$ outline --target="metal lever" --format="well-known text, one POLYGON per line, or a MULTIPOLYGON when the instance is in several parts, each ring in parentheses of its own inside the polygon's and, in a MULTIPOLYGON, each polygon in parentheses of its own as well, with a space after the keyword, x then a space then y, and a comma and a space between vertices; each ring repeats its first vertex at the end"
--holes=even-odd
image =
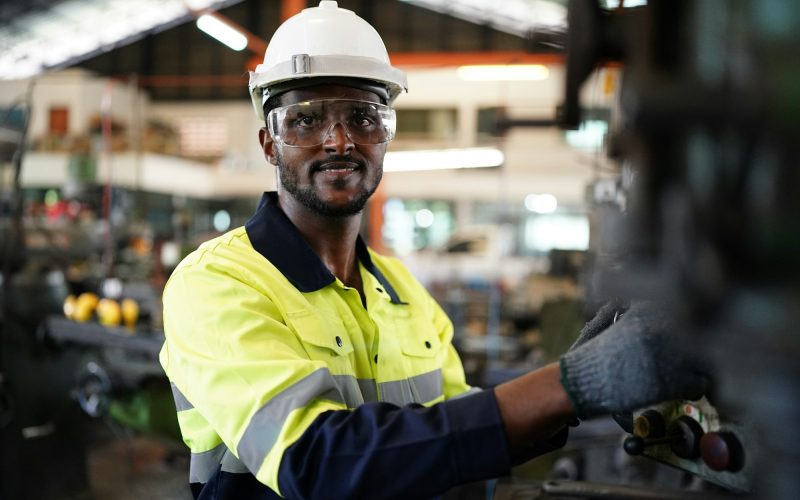
POLYGON ((645 439, 638 436, 630 436, 624 440, 623 445, 624 450, 630 455, 641 455, 647 447, 664 444, 670 444, 682 442, 685 438, 680 435, 673 435, 654 439, 645 439))

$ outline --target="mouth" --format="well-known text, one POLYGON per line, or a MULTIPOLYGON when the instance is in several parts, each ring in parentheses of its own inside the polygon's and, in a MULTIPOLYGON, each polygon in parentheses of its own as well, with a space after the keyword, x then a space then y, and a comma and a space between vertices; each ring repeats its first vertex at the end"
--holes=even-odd
POLYGON ((312 170, 313 174, 319 174, 328 179, 335 182, 342 182, 363 169, 358 162, 343 160, 332 160, 321 163, 318 167, 312 170))
POLYGON ((320 164, 320 166, 315 169, 318 172, 329 172, 333 173, 342 172, 351 172, 359 169, 360 165, 356 162, 348 161, 331 161, 320 164))

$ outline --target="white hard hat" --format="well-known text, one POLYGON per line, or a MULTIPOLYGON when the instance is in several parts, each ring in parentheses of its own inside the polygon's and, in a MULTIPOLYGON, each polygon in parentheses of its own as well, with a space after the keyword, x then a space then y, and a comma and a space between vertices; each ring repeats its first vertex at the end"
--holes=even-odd
POLYGON ((249 87, 254 107, 260 119, 264 120, 263 105, 268 98, 292 89, 325 81, 362 82, 381 96, 390 104, 403 90, 407 90, 407 81, 405 73, 391 65, 384 43, 375 29, 352 11, 340 8, 336 1, 322 0, 317 7, 305 9, 279 26, 268 45, 263 62, 250 74, 249 87))

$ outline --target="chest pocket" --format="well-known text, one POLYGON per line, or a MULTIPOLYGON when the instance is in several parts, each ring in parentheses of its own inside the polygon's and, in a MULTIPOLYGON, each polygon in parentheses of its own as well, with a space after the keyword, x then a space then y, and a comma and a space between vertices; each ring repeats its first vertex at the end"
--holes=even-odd
POLYGON ((333 375, 352 374, 349 356, 353 351, 353 344, 341 320, 335 317, 323 317, 310 311, 305 310, 287 313, 287 320, 290 327, 297 335, 311 359, 325 362, 329 367, 333 375))
POLYGON ((437 331, 429 321, 424 321, 412 315, 408 309, 400 309, 392 313, 393 329, 401 351, 408 365, 409 371, 412 375, 416 375, 440 368, 443 362, 443 347, 437 331))
POLYGON ((391 330, 402 357, 402 367, 390 368, 391 374, 390 381, 379 384, 382 399, 400 405, 411 403, 432 404, 443 399, 443 390, 442 367, 445 360, 445 350, 436 330, 431 322, 412 314, 409 309, 399 309, 391 315, 391 330))

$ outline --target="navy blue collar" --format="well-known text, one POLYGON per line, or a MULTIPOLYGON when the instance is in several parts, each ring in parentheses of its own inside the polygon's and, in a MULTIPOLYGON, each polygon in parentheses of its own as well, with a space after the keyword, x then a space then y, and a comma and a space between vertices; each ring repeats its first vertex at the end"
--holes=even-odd
MULTIPOLYGON (((265 192, 255 213, 244 226, 254 249, 267 259, 300 291, 305 293, 316 291, 334 282, 336 278, 324 264, 279 206, 276 192, 265 192)), ((381 284, 394 304, 403 304, 395 290, 382 273, 373 263, 367 247, 359 234, 356 243, 356 253, 360 262, 381 284)))

